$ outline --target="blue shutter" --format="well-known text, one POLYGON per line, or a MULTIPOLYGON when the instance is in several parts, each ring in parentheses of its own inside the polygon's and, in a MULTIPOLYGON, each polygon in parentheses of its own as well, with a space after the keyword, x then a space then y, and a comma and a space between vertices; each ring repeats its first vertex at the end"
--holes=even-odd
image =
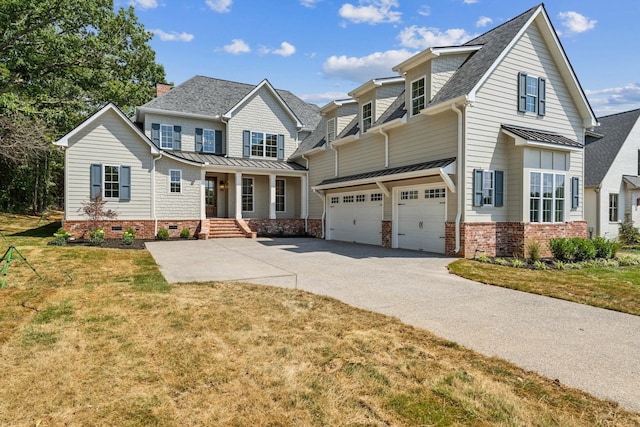
POLYGON ((131 199, 131 166, 120 166, 119 185, 119 199, 122 201, 127 201, 131 199))
POLYGON ((214 152, 217 154, 223 154, 222 141, 222 131, 220 130, 215 130, 215 139, 214 152))
POLYGON ((173 139, 173 149, 177 151, 181 151, 181 126, 174 126, 173 139))
POLYGON ((202 152, 203 150, 203 129, 199 128, 195 128, 195 148, 196 152, 202 152))
POLYGON ((495 170, 494 175, 495 196, 494 205, 496 207, 503 207, 504 191, 504 172, 495 170))
POLYGON ((102 164, 92 164, 90 167, 90 199, 94 200, 97 198, 101 198, 102 184, 102 164))
POLYGON ((277 138, 277 158, 280 160, 284 160, 284 135, 278 135, 277 138))
POLYGON ((526 112, 526 98, 527 100, 526 92, 527 74, 522 72, 518 73, 518 112, 526 112))
POLYGON ((251 136, 250 131, 245 130, 244 132, 243 130, 243 156, 246 157, 250 157, 251 153, 251 136))
POLYGON ((577 177, 572 177, 571 182, 571 186, 572 204, 571 202, 572 209, 575 209, 579 207, 579 178, 577 177))
POLYGON ((151 139, 154 144, 158 147, 160 147, 160 124, 156 123, 152 123, 151 130, 151 139))
POLYGON ((538 115, 543 117, 546 113, 546 79, 542 78, 538 78, 538 115))
POLYGON ((474 169, 473 174, 473 187, 474 191, 473 202, 473 206, 483 206, 483 170, 479 169, 474 169))

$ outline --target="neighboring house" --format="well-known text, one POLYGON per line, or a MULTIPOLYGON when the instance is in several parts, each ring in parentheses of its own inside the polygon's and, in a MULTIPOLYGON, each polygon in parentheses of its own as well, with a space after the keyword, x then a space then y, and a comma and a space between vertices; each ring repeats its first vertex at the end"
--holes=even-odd
POLYGON ((598 118, 600 125, 586 135, 585 160, 585 218, 588 223, 589 235, 613 239, 617 237, 620 223, 628 217, 637 226, 640 222, 640 215, 638 207, 640 203, 640 109, 630 111, 598 118))
POLYGON ((256 87, 197 76, 136 110, 135 125, 112 106, 106 107, 57 143, 66 148, 66 189, 65 226, 86 228, 77 209, 93 194, 112 191, 114 167, 119 170, 120 200, 110 194, 102 194, 119 213, 119 220, 137 220, 155 232, 159 226, 191 226, 202 237, 210 236, 217 217, 235 218, 246 230, 290 233, 303 227, 311 236, 472 257, 478 251, 493 255, 523 254, 531 241, 543 244, 551 237, 588 235, 583 210, 583 174, 585 129, 594 127, 597 122, 542 4, 462 45, 426 49, 393 68, 400 76, 371 80, 349 93, 352 99, 335 101, 318 110, 288 92, 276 90, 265 80, 256 87))

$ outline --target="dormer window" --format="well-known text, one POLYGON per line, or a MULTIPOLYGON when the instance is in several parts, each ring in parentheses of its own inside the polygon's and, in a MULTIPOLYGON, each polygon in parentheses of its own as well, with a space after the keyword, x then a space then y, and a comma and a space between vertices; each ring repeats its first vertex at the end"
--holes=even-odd
POLYGON ((538 113, 536 114, 543 117, 546 113, 546 79, 539 77, 531 76, 522 72, 518 76, 518 92, 519 96, 518 105, 518 111, 521 112, 538 113))
POLYGON ((371 127, 373 122, 372 119, 372 102, 368 102, 362 106, 362 131, 363 133, 367 131, 371 127))
POLYGON ((425 106, 426 99, 425 88, 425 77, 423 77, 417 80, 416 80, 411 83, 411 116, 417 115, 425 106))
POLYGON ((336 137, 336 120, 337 119, 333 118, 327 121, 327 134, 326 138, 328 143, 332 142, 336 137))

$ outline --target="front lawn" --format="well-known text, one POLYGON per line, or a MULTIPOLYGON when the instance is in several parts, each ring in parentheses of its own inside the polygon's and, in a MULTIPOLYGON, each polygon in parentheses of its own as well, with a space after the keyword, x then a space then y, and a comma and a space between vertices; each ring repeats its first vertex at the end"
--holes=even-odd
POLYGON ((296 290, 237 283, 209 283, 170 285, 163 278, 148 251, 74 246, 46 246, 58 225, 45 219, 0 214, 0 251, 15 243, 44 278, 40 281, 20 259, 11 264, 7 285, 0 293, 0 425, 39 426, 75 425, 232 426, 303 426, 528 425, 561 426, 603 425, 640 426, 640 415, 495 358, 485 357, 423 330, 406 325, 393 318, 353 308, 336 300, 296 290))
POLYGON ((508 267, 466 259, 462 259, 454 262, 449 265, 450 272, 465 278, 479 282, 566 300, 636 315, 640 315, 640 266, 620 267, 592 267, 576 270, 553 270, 543 271, 508 267))

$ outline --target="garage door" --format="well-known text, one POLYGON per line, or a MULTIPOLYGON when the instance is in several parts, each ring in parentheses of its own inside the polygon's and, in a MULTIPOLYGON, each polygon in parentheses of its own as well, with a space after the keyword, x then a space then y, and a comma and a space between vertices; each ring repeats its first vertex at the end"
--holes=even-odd
POLYGON ((381 245, 381 233, 383 209, 382 192, 363 192, 338 193, 329 195, 329 206, 327 214, 329 231, 328 239, 377 245, 381 245))
POLYGON ((446 190, 444 187, 423 186, 419 187, 400 188, 396 190, 397 216, 396 226, 397 236, 397 247, 401 248, 439 253, 445 253, 446 190))

